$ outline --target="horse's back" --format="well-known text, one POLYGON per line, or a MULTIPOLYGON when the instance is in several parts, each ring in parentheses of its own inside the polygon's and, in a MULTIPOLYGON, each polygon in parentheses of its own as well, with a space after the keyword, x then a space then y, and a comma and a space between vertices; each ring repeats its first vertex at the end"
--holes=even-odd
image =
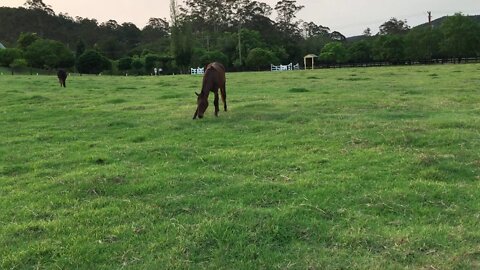
POLYGON ((223 81, 225 81, 225 68, 221 63, 217 62, 213 62, 213 63, 208 64, 206 68, 205 69, 206 71, 210 70, 214 70, 218 72, 223 81))
POLYGON ((208 64, 205 69, 204 80, 205 84, 207 80, 212 79, 220 86, 224 85, 226 80, 225 75, 225 69, 224 67, 221 63, 215 62, 208 64))
POLYGON ((214 69, 219 72, 224 73, 225 73, 225 68, 221 63, 217 62, 213 62, 213 63, 208 64, 206 68, 206 70, 213 68, 214 69))

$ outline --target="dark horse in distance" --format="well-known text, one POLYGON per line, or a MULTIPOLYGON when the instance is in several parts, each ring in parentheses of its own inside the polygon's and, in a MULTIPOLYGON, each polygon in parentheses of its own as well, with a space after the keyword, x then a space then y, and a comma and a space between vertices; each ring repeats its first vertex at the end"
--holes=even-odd
POLYGON ((66 87, 66 80, 68 75, 66 71, 63 69, 59 69, 57 73, 57 78, 58 76, 59 82, 61 87, 66 87))
POLYGON ((197 97, 197 109, 194 114, 193 119, 199 118, 203 118, 205 112, 209 104, 208 99, 210 92, 213 92, 215 96, 214 100, 215 110, 215 116, 218 116, 219 108, 219 100, 218 89, 220 89, 223 105, 224 103, 224 110, 227 111, 226 92, 226 84, 225 69, 223 65, 217 62, 215 62, 206 66, 202 85, 202 89, 200 93, 196 93, 197 97))

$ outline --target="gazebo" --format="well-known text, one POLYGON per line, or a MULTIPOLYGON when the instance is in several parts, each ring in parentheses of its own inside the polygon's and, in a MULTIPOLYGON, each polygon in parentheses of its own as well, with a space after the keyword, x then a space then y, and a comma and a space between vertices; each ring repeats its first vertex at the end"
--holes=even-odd
POLYGON ((309 54, 304 57, 304 66, 306 70, 307 68, 307 61, 309 65, 311 62, 311 68, 313 71, 314 67, 314 59, 317 58, 318 58, 318 56, 314 54, 309 54))

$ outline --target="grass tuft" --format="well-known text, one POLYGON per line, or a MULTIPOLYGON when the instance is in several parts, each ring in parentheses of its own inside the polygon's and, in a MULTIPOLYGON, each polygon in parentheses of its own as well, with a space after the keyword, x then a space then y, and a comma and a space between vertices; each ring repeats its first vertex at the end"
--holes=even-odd
POLYGON ((288 91, 294 93, 302 93, 309 92, 311 91, 305 88, 292 88, 288 91))

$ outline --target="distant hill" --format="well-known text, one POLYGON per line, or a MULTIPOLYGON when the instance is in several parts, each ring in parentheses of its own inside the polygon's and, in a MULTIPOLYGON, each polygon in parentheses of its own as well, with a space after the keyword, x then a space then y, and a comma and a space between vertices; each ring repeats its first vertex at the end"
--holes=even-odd
MULTIPOLYGON (((435 27, 440 27, 441 25, 449 16, 446 16, 442 17, 432 21, 432 25, 435 27)), ((480 15, 474 15, 472 16, 467 16, 469 17, 473 19, 473 20, 478 22, 479 24, 480 22, 480 15)), ((412 28, 418 28, 425 27, 429 25, 428 23, 426 23, 419 25, 412 28)))
MULTIPOLYGON (((442 17, 432 21, 433 26, 436 27, 440 27, 443 22, 449 17, 447 16, 443 16, 445 17, 442 17)), ((367 37, 363 35, 360 35, 356 36, 348 37, 347 40, 349 42, 354 42, 362 40, 367 38, 367 37)), ((480 15, 474 15, 472 16, 467 16, 480 23, 480 15)), ((422 24, 412 27, 412 29, 426 27, 430 24, 426 23, 423 23, 425 24, 422 24)))

